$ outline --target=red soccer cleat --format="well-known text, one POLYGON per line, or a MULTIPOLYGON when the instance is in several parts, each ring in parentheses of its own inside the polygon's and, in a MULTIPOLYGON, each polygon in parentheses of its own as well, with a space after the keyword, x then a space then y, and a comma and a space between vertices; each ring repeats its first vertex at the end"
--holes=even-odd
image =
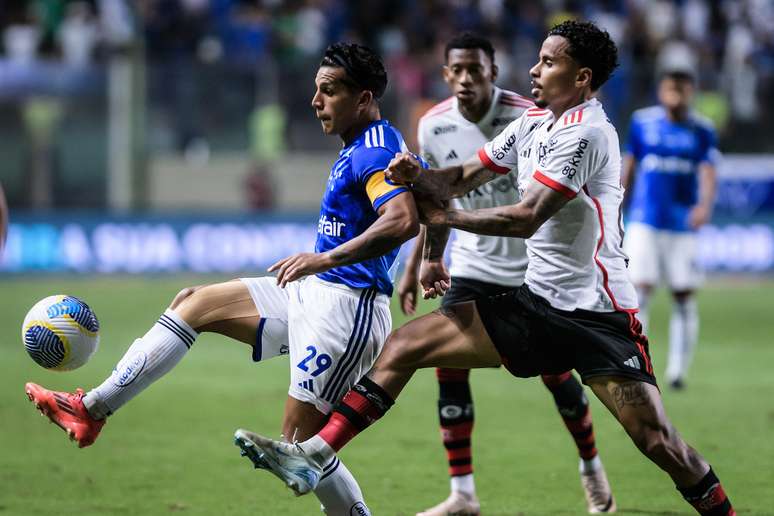
POLYGON ((93 444, 105 423, 105 419, 97 420, 91 417, 85 407, 82 400, 84 393, 82 389, 78 388, 75 393, 52 391, 46 389, 34 383, 26 383, 25 391, 38 410, 65 431, 71 439, 77 442, 80 449, 93 444))

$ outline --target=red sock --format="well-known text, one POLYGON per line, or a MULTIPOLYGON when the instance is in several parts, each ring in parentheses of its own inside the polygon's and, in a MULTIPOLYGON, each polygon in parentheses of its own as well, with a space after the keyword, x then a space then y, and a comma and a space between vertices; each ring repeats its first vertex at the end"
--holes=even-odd
POLYGON ((677 488, 681 493, 686 501, 692 505, 698 513, 704 516, 737 516, 718 478, 711 468, 708 472, 697 485, 687 488, 677 488))
POLYGON ((592 420, 587 398, 580 383, 569 371, 559 375, 543 375, 542 380, 553 396, 558 410, 568 430, 571 434, 576 444, 580 457, 585 460, 592 460, 598 453, 595 444, 595 439, 592 420))
POLYGON ((458 476, 467 475, 473 473, 472 460, 471 437, 474 421, 474 415, 472 398, 468 379, 470 370, 464 369, 453 369, 437 368, 436 373, 439 383, 439 390, 438 411, 443 443, 446 450, 450 476, 458 476))
POLYGON ((394 404, 394 400, 378 385, 364 376, 342 399, 336 406, 329 420, 318 435, 336 451, 340 450, 354 437, 384 415, 389 408, 394 404))

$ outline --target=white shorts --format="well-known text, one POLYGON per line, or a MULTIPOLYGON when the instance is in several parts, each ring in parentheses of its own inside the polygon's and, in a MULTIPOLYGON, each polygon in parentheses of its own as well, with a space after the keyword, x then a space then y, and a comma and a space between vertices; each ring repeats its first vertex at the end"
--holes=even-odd
POLYGON ((265 360, 284 354, 290 355, 290 380, 289 395, 298 400, 314 404, 321 413, 328 414, 336 402, 371 368, 391 329, 391 316, 388 296, 371 289, 354 289, 344 285, 327 282, 313 276, 289 283, 284 290, 278 286, 275 277, 239 278, 247 287, 261 317, 257 333, 253 356, 254 360, 265 360))
POLYGON ((630 260, 628 269, 631 281, 636 285, 657 285, 663 280, 672 291, 694 290, 703 282, 703 274, 697 262, 696 251, 697 245, 695 232, 678 232, 656 229, 649 225, 638 223, 630 223, 626 231, 624 249, 630 260))

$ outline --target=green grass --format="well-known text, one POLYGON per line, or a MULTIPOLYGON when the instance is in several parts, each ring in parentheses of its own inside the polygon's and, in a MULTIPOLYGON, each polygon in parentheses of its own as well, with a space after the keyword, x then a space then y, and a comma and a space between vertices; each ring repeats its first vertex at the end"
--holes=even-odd
MULTIPOLYGON (((241 426, 277 435, 287 390, 288 364, 285 358, 258 365, 251 363, 248 347, 214 335, 204 335, 177 369, 110 419, 96 445, 79 451, 60 430, 39 416, 23 394, 23 382, 34 381, 55 389, 93 386, 105 377, 131 341, 145 332, 180 287, 214 278, 3 279, 0 285, 0 372, 0 515, 118 514, 253 515, 320 514, 315 497, 295 498, 269 474, 251 469, 231 441, 234 429, 241 426), (75 372, 57 373, 43 370, 26 355, 20 340, 20 324, 27 309, 40 298, 55 293, 69 293, 86 299, 96 311, 102 324, 102 347, 89 363, 75 372)), ((683 436, 709 459, 721 477, 740 514, 774 514, 774 399, 773 282, 715 283, 701 292, 702 339, 686 392, 664 392, 668 412, 683 436)), ((516 380, 502 370, 480 370, 472 375, 477 414, 474 457, 478 492, 486 515, 585 515, 574 447, 540 380, 516 380)), ((340 455, 359 480, 373 513, 379 515, 412 514, 441 500, 448 492, 445 457, 440 444, 435 409, 437 387, 432 370, 419 371, 388 416, 349 445, 340 455)), ((667 477, 640 455, 604 408, 594 399, 593 411, 598 444, 622 514, 692 514, 667 477)), ((668 308, 664 295, 655 299, 651 337, 653 357, 659 371, 663 369, 668 308)), ((395 326, 404 320, 395 310, 395 326)))

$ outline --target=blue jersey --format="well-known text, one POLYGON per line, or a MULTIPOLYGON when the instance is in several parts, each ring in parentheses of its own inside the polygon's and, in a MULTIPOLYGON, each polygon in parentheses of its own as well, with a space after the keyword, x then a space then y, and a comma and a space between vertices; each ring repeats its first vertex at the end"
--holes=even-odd
POLYGON ((716 164, 718 155, 715 132, 710 122, 694 114, 690 115, 687 120, 679 122, 671 121, 664 107, 656 106, 636 111, 633 115, 626 148, 637 162, 634 184, 628 210, 628 221, 643 223, 659 229, 674 231, 689 231, 688 214, 698 199, 698 166, 703 163, 716 164))
MULTIPOLYGON (((408 190, 405 186, 391 183, 385 178, 384 171, 397 152, 405 152, 407 148, 400 132, 383 119, 372 123, 367 128, 339 153, 339 158, 333 165, 322 201, 318 225, 318 233, 315 250, 319 253, 328 251, 362 234, 378 217, 378 209, 389 200, 408 190)), ((400 246, 384 255, 358 263, 334 268, 317 276, 323 280, 347 285, 354 288, 373 288, 389 296, 393 290, 393 269, 400 246)))

